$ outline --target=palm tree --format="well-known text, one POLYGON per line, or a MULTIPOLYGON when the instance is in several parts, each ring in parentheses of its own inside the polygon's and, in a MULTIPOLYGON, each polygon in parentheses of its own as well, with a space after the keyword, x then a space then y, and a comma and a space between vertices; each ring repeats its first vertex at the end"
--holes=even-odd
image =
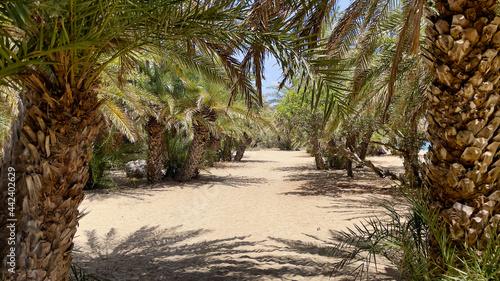
POLYGON ((156 183, 161 181, 163 177, 162 171, 163 165, 163 157, 166 153, 166 146, 164 140, 164 134, 167 128, 169 122, 175 115, 175 99, 183 96, 185 89, 181 79, 176 76, 166 65, 153 65, 149 68, 147 64, 141 66, 141 75, 142 79, 137 79, 136 82, 139 87, 146 90, 157 98, 159 102, 148 102, 148 106, 149 110, 146 119, 146 123, 144 127, 148 137, 148 156, 146 168, 147 174, 148 183, 156 183))
POLYGON ((200 163, 206 151, 206 146, 210 138, 210 128, 216 120, 218 115, 218 110, 206 104, 203 104, 203 99, 201 98, 196 108, 192 109, 190 113, 192 116, 192 128, 193 138, 189 147, 189 152, 180 172, 177 176, 176 179, 180 181, 187 181, 197 176, 200 163))
POLYGON ((194 76, 192 72, 187 78, 188 83, 197 85, 201 92, 195 106, 185 110, 185 116, 186 120, 192 129, 192 140, 190 144, 188 154, 179 174, 175 178, 180 181, 187 181, 197 176, 201 161, 207 150, 207 145, 211 137, 211 133, 215 131, 216 126, 215 121, 222 115, 229 110, 226 106, 229 101, 231 96, 229 91, 227 85, 216 83, 202 76, 194 76))
MULTIPOLYGON (((175 58, 184 48, 179 48, 179 44, 193 40, 203 41, 207 46, 206 51, 214 53, 239 44, 235 37, 242 34, 241 22, 234 20, 240 13, 242 7, 228 1, 207 2, 185 1, 125 1, 115 0, 106 2, 85 0, 51 1, 26 1, 3 1, 0 5, 0 18, 2 47, 0 76, 2 83, 10 79, 20 81, 25 90, 20 97, 23 103, 13 127, 13 133, 5 152, 1 168, 1 200, 5 201, 14 194, 7 193, 8 173, 14 168, 16 172, 15 212, 9 213, 5 207, 0 214, 0 240, 5 241, 8 236, 7 219, 16 219, 16 246, 17 266, 14 274, 8 274, 17 280, 68 280, 71 261, 71 253, 79 215, 78 207, 83 198, 82 189, 87 180, 92 144, 102 124, 99 109, 103 102, 98 96, 101 89, 101 74, 113 62, 120 60, 120 73, 124 75, 132 66, 139 52, 152 51, 163 51, 175 58)), ((225 59, 224 65, 232 70, 233 78, 240 74, 232 61, 225 59)), ((11 250, 6 244, 1 243, 0 253, 3 258, 11 250)), ((243 79, 235 79, 238 85, 244 85, 247 81, 243 79)))
POLYGON ((220 161, 220 157, 219 150, 221 142, 220 134, 218 133, 211 132, 209 140, 207 146, 207 152, 210 154, 208 159, 207 164, 209 167, 213 167, 215 163, 216 162, 220 161))
POLYGON ((223 143, 222 156, 222 160, 228 162, 232 160, 232 143, 233 139, 231 135, 225 135, 223 143))

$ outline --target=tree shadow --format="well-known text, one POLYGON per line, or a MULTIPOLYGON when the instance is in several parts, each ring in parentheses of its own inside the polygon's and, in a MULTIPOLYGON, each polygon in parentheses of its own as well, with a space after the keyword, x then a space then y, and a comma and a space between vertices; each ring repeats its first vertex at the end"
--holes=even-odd
POLYGON ((304 181, 304 183, 296 190, 284 193, 282 194, 289 195, 314 196, 322 195, 325 196, 338 197, 341 195, 362 195, 366 194, 397 195, 395 191, 391 186, 391 181, 388 179, 376 177, 369 168, 363 167, 365 168, 356 168, 354 178, 350 178, 346 176, 344 171, 331 170, 325 171, 308 171, 304 173, 298 173, 287 177, 286 180, 291 181, 304 181))
POLYGON ((115 191, 99 190, 91 190, 85 191, 86 199, 90 201, 102 201, 111 198, 125 197, 140 200, 147 200, 151 197, 156 196, 156 192, 171 192, 173 187, 192 188, 199 188, 203 186, 213 187, 216 186, 226 186, 235 188, 239 188, 247 186, 266 184, 269 181, 265 178, 262 178, 230 175, 226 176, 217 176, 209 174, 203 174, 191 181, 183 183, 172 180, 168 180, 152 185, 145 185, 145 188, 137 188, 123 187, 115 191), (143 190, 151 191, 155 191, 155 193, 147 193, 143 190))
POLYGON ((235 163, 278 163, 278 161, 266 160, 261 160, 251 159, 244 157, 241 161, 237 162, 232 162, 235 163))
POLYGON ((335 278, 334 280, 343 281, 362 280, 388 280, 402 280, 401 276, 398 270, 391 265, 375 264, 370 264, 372 269, 366 268, 366 262, 359 260, 354 260, 351 262, 344 262, 350 258, 351 252, 339 246, 335 239, 327 240, 323 240, 315 236, 305 234, 317 242, 305 242, 300 240, 296 240, 268 237, 268 238, 281 244, 275 247, 281 251, 285 250, 294 252, 298 254, 306 254, 325 257, 329 258, 328 271, 324 272, 325 275, 335 278), (357 278, 353 277, 360 274, 364 275, 357 278), (366 270, 371 270, 367 275, 366 270), (383 271, 378 271, 383 267, 383 271))
POLYGON ((235 167, 239 167, 246 163, 255 163, 259 164, 266 163, 276 163, 279 161, 267 160, 263 160, 253 159, 244 157, 239 161, 236 162, 232 161, 225 161, 215 162, 214 167, 211 168, 220 169, 231 168, 235 167))
POLYGON ((194 181, 182 184, 183 187, 187 187, 191 186, 197 188, 205 185, 214 186, 227 186, 231 187, 236 188, 247 186, 264 184, 269 181, 265 178, 251 177, 230 175, 226 176, 222 176, 208 175, 205 174, 200 176, 194 181))
MULTIPOLYGON (((86 200, 93 201, 103 201, 110 198, 115 198, 124 197, 131 198, 143 201, 148 199, 150 199, 146 197, 153 197, 157 195, 153 194, 144 193, 144 189, 136 188, 124 187, 118 188, 120 189, 110 191, 106 190, 85 190, 84 192, 86 200)), ((147 189, 148 191, 163 192, 170 192, 171 190, 162 186, 158 185, 147 189)))
POLYGON ((273 168, 272 170, 274 171, 287 172, 294 172, 313 171, 317 171, 317 170, 314 165, 315 164, 306 164, 304 165, 290 166, 273 168))
POLYGON ((247 236, 235 237, 190 243, 189 240, 198 238, 209 231, 203 229, 187 231, 181 231, 179 227, 164 229, 156 227, 145 226, 123 239, 117 239, 113 229, 103 238, 97 238, 95 231, 86 233, 88 241, 85 252, 78 248, 73 253, 75 263, 85 269, 88 273, 111 280, 123 281, 132 280, 150 281, 165 280, 259 280, 263 278, 279 280, 301 280, 306 277, 320 276, 328 279, 326 272, 330 271, 330 264, 328 260, 320 260, 311 258, 311 254, 317 255, 319 251, 306 251, 301 242, 282 239, 274 239, 278 243, 285 244, 286 250, 279 246, 263 248, 262 241, 249 241, 247 236))

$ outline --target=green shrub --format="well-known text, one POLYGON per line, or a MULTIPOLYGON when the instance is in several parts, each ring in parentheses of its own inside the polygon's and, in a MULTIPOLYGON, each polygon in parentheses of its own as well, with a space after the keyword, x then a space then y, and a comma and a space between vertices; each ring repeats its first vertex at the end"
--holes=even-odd
POLYGON ((114 187, 111 178, 105 177, 106 173, 110 168, 112 164, 113 157, 113 153, 110 148, 113 135, 111 131, 106 138, 100 142, 96 142, 93 146, 92 157, 89 163, 89 178, 84 189, 90 190, 91 189, 101 189, 114 187))
POLYGON ((138 142, 113 145, 113 138, 115 133, 112 129, 107 137, 101 141, 94 143, 92 155, 92 158, 89 163, 89 179, 84 189, 88 190, 95 189, 109 189, 115 186, 111 177, 109 177, 107 172, 112 169, 123 169, 127 162, 142 159, 146 159, 145 146, 143 143, 138 142))
POLYGON ((446 234, 445 227, 442 223, 438 223, 438 215, 427 207, 427 194, 424 189, 401 192, 409 205, 409 209, 406 213, 398 210, 390 203, 381 203, 388 218, 373 217, 355 225, 345 231, 335 233, 334 237, 339 243, 329 251, 328 256, 344 257, 341 261, 335 264, 333 271, 338 271, 349 265, 357 265, 356 270, 353 274, 360 280, 368 276, 368 269, 372 264, 376 265, 376 256, 383 256, 397 267, 402 277, 407 280, 500 280, 500 239, 495 239, 486 249, 481 256, 472 249, 457 256, 457 249, 446 234), (433 264, 428 254, 429 237, 435 236, 440 246, 444 262, 444 267, 433 264))
POLYGON ((167 155, 168 155, 164 161, 164 165, 167 169, 166 174, 167 177, 173 178, 180 172, 181 168, 187 157, 190 143, 190 140, 182 137, 182 133, 178 133, 173 138, 170 133, 167 132, 165 135, 165 140, 167 148, 167 155))

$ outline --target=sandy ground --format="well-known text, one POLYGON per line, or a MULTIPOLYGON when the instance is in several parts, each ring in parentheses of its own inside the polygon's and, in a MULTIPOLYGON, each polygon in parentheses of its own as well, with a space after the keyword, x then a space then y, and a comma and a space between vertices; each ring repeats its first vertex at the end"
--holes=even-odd
MULTIPOLYGON (((355 179, 348 179, 343 171, 318 171, 314 169, 313 159, 300 150, 291 152, 266 150, 262 151, 248 151, 241 163, 222 163, 201 173, 199 179, 183 184, 172 182, 139 188, 126 188, 107 194, 100 192, 89 192, 80 208, 88 213, 81 219, 77 234, 74 261, 91 273, 114 281, 140 280, 355 280, 349 269, 331 276, 330 272, 338 258, 324 256, 326 249, 335 245, 331 232, 342 230, 367 217, 381 214, 381 209, 375 200, 390 200, 397 205, 403 201, 390 189, 391 181, 387 179, 379 179, 367 168, 355 169, 355 179)), ((395 268, 381 261, 376 270, 372 267, 370 280, 397 280, 397 272, 395 268)), ((393 155, 371 158, 376 165, 400 172, 402 168, 401 160, 393 155)))

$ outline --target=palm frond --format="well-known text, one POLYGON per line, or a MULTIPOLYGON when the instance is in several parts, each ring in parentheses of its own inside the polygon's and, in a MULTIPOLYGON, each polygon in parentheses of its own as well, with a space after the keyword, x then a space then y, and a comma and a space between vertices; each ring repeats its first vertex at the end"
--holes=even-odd
POLYGON ((135 142, 137 139, 137 134, 135 129, 131 121, 123 111, 113 102, 107 99, 105 99, 100 109, 101 112, 106 119, 111 121, 114 126, 122 133, 132 142, 135 142))

